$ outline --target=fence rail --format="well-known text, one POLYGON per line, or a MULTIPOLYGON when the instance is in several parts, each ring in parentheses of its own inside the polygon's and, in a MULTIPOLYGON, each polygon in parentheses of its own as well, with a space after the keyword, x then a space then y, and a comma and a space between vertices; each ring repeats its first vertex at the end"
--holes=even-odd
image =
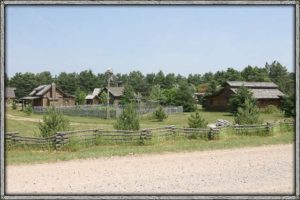
MULTIPOLYGON (((103 142, 130 143, 128 142, 137 143, 143 143, 151 140, 155 137, 181 136, 189 138, 198 138, 207 140, 211 140, 215 139, 218 134, 223 128, 185 128, 173 126, 166 126, 162 127, 150 128, 134 131, 128 130, 111 130, 95 129, 83 130, 71 131, 57 132, 54 136, 46 138, 39 137, 35 137, 23 136, 16 132, 5 132, 5 139, 6 143, 14 145, 22 144, 35 145, 44 145, 48 144, 53 145, 57 149, 59 149, 65 145, 73 141, 80 143, 86 142, 99 143, 103 142)), ((264 125, 244 125, 224 127, 223 129, 232 128, 237 135, 259 133, 265 135, 269 135, 273 130, 275 124, 268 123, 264 125)), ((294 123, 279 122, 279 127, 285 130, 293 130, 294 126, 294 123)))

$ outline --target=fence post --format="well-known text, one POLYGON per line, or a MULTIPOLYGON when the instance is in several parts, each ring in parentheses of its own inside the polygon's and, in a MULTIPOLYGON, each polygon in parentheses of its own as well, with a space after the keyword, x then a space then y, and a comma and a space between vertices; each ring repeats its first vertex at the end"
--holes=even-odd
POLYGON ((141 144, 144 144, 144 140, 146 139, 146 129, 142 129, 141 132, 140 136, 140 140, 141 144))
POLYGON ((61 148, 63 140, 63 133, 61 132, 57 132, 55 136, 55 146, 56 150, 59 150, 61 148))
POLYGON ((215 133, 220 129, 216 128, 210 128, 209 135, 208 133, 208 138, 209 140, 213 140, 215 137, 215 133))
POLYGON ((170 126, 170 130, 173 136, 175 135, 176 131, 175 130, 175 126, 170 126))
POLYGON ((267 130, 267 134, 272 134, 273 126, 273 125, 274 124, 267 122, 267 127, 266 125, 267 130))

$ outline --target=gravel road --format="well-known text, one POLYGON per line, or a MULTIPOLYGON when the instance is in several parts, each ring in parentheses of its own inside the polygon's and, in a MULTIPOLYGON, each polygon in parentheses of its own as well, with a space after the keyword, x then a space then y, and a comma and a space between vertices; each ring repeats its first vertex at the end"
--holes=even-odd
POLYGON ((155 193, 174 194, 178 193, 217 194, 290 194, 294 192, 294 160, 293 145, 289 145, 275 145, 259 147, 238 149, 180 153, 168 153, 156 155, 135 155, 129 156, 67 161, 52 163, 25 165, 10 165, 6 167, 6 194, 101 194, 124 193, 136 194, 155 193))

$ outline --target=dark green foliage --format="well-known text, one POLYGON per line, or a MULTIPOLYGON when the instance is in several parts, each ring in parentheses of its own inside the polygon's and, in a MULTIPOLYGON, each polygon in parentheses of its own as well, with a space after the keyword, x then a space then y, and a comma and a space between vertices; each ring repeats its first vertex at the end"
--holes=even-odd
POLYGON ((56 83, 58 88, 59 88, 63 91, 68 94, 75 94, 77 88, 79 88, 78 78, 76 73, 71 73, 61 72, 56 79, 56 83))
POLYGON ((17 106, 15 101, 13 101, 12 104, 12 109, 15 110, 17 109, 17 106))
POLYGON ((28 73, 21 74, 23 73, 16 73, 10 80, 10 86, 16 88, 15 94, 17 99, 25 96, 29 94, 34 88, 38 86, 38 83, 37 83, 35 74, 27 72, 28 73))
POLYGON ((131 85, 125 85, 123 93, 123 96, 121 97, 120 104, 124 106, 124 105, 129 104, 135 102, 135 98, 134 91, 131 85))
POLYGON ((294 93, 294 77, 295 77, 293 73, 288 73, 287 69, 278 62, 276 61, 274 61, 270 66, 267 62, 265 66, 265 67, 268 72, 269 72, 269 76, 272 82, 273 82, 278 85, 279 89, 284 93, 288 95, 293 95, 294 93))
POLYGON ((259 124, 263 121, 260 118, 260 114, 258 109, 255 104, 254 102, 249 99, 246 99, 244 103, 240 106, 235 114, 234 121, 235 119, 235 123, 240 124, 259 124))
POLYGON ((270 79, 268 75, 268 70, 265 68, 261 68, 249 66, 247 66, 241 73, 242 76, 245 81, 256 81, 261 82, 270 81, 270 79))
POLYGON ((176 92, 175 97, 175 105, 178 106, 183 106, 183 111, 186 112, 190 112, 194 111, 196 107, 195 104, 196 103, 194 97, 193 98, 193 93, 194 91, 190 88, 186 82, 182 82, 179 86, 179 87, 176 92))
POLYGON ((251 91, 246 88, 247 87, 242 86, 237 90, 236 94, 232 95, 232 96, 229 101, 230 103, 230 111, 235 114, 238 110, 238 108, 243 106, 244 105, 246 100, 248 100, 251 102, 249 103, 255 104, 255 100, 252 95, 251 91))
POLYGON ((114 128, 118 129, 119 130, 139 130, 140 126, 139 121, 139 117, 136 111, 134 104, 130 103, 131 104, 126 104, 122 112, 118 118, 117 119, 116 123, 114 124, 114 128))
POLYGON ((285 116, 288 117, 292 117, 296 116, 295 103, 295 96, 293 95, 289 96, 285 96, 283 99, 283 102, 282 109, 284 113, 285 116))
POLYGON ((77 105, 81 105, 85 104, 85 100, 86 94, 84 91, 77 89, 75 93, 75 101, 77 105))
POLYGON ((165 104, 166 100, 166 98, 164 94, 164 89, 161 89, 160 85, 154 85, 151 90, 149 98, 151 101, 160 102, 158 103, 162 105, 165 104))
POLYGON ((168 117, 164 110, 162 106, 159 106, 154 112, 153 114, 155 119, 159 120, 157 121, 162 121, 168 117))
POLYGON ((43 122, 41 122, 39 123, 39 127, 40 133, 42 137, 48 137, 52 136, 56 134, 56 132, 69 130, 70 126, 70 122, 64 117, 64 115, 53 107, 52 107, 48 109, 47 113, 48 114, 43 116, 43 122))
POLYGON ((190 128, 206 128, 208 123, 209 122, 206 122, 204 118, 201 116, 199 111, 197 110, 194 114, 190 114, 192 115, 188 118, 188 124, 190 128))
POLYGON ((33 109, 31 105, 29 105, 25 107, 24 111, 27 115, 31 115, 33 111, 33 109))

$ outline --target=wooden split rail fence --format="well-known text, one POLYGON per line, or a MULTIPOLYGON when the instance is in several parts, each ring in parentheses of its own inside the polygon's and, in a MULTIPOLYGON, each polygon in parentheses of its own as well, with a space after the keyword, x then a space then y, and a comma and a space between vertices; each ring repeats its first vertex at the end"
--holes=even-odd
MULTIPOLYGON (((94 144, 98 142, 109 143, 109 142, 120 143, 143 143, 150 140, 154 137, 168 137, 177 135, 189 138, 196 138, 208 140, 212 140, 215 139, 221 129, 232 128, 236 134, 241 135, 245 134, 260 133, 264 135, 269 135, 273 130, 275 124, 268 123, 264 125, 246 125, 232 126, 220 128, 182 128, 174 126, 170 126, 154 128, 149 128, 136 131, 124 130, 113 130, 93 129, 87 130, 69 131, 65 131, 57 132, 54 136, 46 138, 36 137, 21 136, 18 132, 5 132, 5 139, 6 143, 16 145, 20 144, 29 145, 36 145, 40 146, 47 145, 53 145, 56 149, 60 149, 63 146, 67 144, 72 142, 81 143, 85 143, 89 142, 94 144)), ((294 123, 279 122, 279 126, 284 126, 290 128, 294 128, 294 123)))

